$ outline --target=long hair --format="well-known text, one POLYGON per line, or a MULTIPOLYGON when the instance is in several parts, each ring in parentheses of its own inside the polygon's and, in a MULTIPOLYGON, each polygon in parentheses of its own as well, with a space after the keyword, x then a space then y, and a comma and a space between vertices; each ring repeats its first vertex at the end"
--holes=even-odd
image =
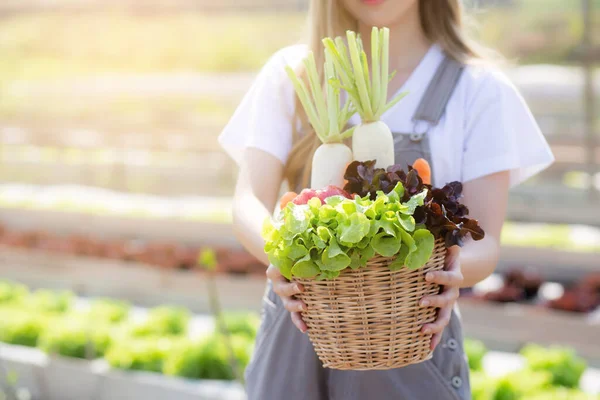
MULTIPOLYGON (((470 39, 466 33, 463 7, 460 0, 419 0, 419 11, 421 28, 429 41, 437 44, 451 57, 462 63, 466 63, 484 58, 485 50, 470 39)), ((323 46, 321 41, 323 37, 343 36, 346 30, 358 30, 358 21, 347 12, 344 7, 339 5, 339 0, 311 0, 309 12, 309 49, 313 51, 320 76, 324 76, 322 69, 324 61, 323 46)), ((311 160, 314 153, 321 143, 314 131, 310 128, 299 101, 296 101, 296 108, 292 122, 293 128, 293 146, 284 170, 284 175, 288 182, 290 189, 295 190, 298 186, 307 187, 310 180, 311 163, 306 160, 311 160)), ((299 70, 301 77, 306 78, 303 70, 299 70)))

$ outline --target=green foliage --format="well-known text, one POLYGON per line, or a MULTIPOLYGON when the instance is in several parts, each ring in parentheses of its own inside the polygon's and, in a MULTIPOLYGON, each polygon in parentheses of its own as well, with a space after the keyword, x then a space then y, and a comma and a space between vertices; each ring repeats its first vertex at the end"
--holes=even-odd
POLYGON ((561 387, 557 387, 550 389, 546 390, 533 394, 529 395, 526 400, 598 400, 600 397, 593 395, 577 390, 561 387))
POLYGON ((527 371, 517 371, 501 377, 497 380, 495 392, 493 400, 513 400, 526 399, 531 395, 551 387, 551 375, 545 372, 527 371))
POLYGON ((58 319, 41 334, 38 343, 38 347, 49 354, 56 354, 68 357, 81 358, 83 359, 101 357, 110 345, 111 341, 110 331, 109 327, 100 323, 89 324, 89 322, 67 317, 67 318, 58 319))
POLYGON ((0 341, 11 344, 35 347, 41 334, 46 326, 47 319, 43 316, 33 314, 25 310, 16 307, 10 308, 5 307, 0 309, 0 341))
POLYGON ((260 320, 259 316, 253 313, 227 312, 222 315, 223 321, 228 332, 233 335, 241 335, 253 340, 256 336, 260 324, 260 320))
POLYGON ((3 304, 22 301, 23 298, 28 295, 29 291, 24 285, 17 284, 12 282, 0 281, 0 304, 3 304))
POLYGON ((44 312, 63 313, 69 310, 73 301, 73 293, 68 291, 53 291, 45 289, 40 289, 32 293, 28 296, 24 298, 24 306, 36 312, 44 312))
POLYGON ((147 337, 143 338, 132 338, 120 340, 112 345, 105 355, 106 360, 112 367, 120 369, 159 372, 163 371, 163 364, 166 357, 174 351, 177 339, 171 338, 166 338, 147 337))
MULTIPOLYGON (((341 196, 333 196, 326 198, 324 204, 318 197, 313 197, 305 204, 288 203, 274 219, 266 222, 263 231, 265 242, 265 250, 271 263, 280 270, 283 275, 290 279, 292 275, 307 278, 329 279, 337 277, 341 270, 349 267, 358 268, 365 265, 369 257, 376 253, 386 257, 391 257, 401 253, 403 260, 410 261, 410 268, 418 268, 424 265, 430 257, 433 249, 434 237, 428 230, 406 231, 407 225, 400 216, 411 215, 417 205, 422 205, 426 193, 419 193, 402 202, 405 187, 399 182, 389 194, 379 191, 374 199, 369 195, 352 199, 341 196)), ((409 224, 408 228, 415 228, 414 224, 409 224)))
POLYGON ((118 323, 123 321, 128 317, 130 309, 129 303, 122 301, 111 299, 96 299, 90 304, 90 308, 87 316, 93 320, 109 323, 118 323))
POLYGON ((495 395, 496 387, 496 381, 489 377, 482 371, 475 370, 471 370, 470 375, 470 383, 472 396, 472 400, 493 400, 495 395))
POLYGON ((190 315, 188 310, 180 307, 166 306, 162 306, 150 310, 145 320, 137 323, 130 323, 125 329, 129 335, 137 337, 173 335, 182 335, 187 332, 190 315))
MULTIPOLYGON (((234 372, 230 363, 228 349, 224 337, 218 334, 214 334, 198 342, 189 342, 183 343, 172 351, 165 361, 164 374, 196 379, 208 379, 231 380, 235 378, 234 372)), ((241 367, 245 368, 249 361, 253 347, 253 340, 243 335, 233 335, 231 338, 235 358, 240 363, 241 367)))
POLYGON ((571 349, 560 347, 555 347, 545 348, 532 344, 525 347, 521 350, 521 354, 525 357, 528 367, 536 371, 545 371, 551 374, 553 384, 570 388, 574 388, 578 387, 580 379, 587 367, 586 362, 575 354, 571 349))
POLYGON ((213 272, 216 268, 218 263, 217 260, 216 255, 214 251, 210 249, 205 249, 200 252, 198 259, 198 264, 202 267, 213 272))
POLYGON ((464 349, 468 359, 470 369, 473 370, 478 371, 482 370, 483 366, 483 359, 486 353, 487 353, 487 349, 483 343, 483 342, 476 340, 468 338, 464 340, 464 349))

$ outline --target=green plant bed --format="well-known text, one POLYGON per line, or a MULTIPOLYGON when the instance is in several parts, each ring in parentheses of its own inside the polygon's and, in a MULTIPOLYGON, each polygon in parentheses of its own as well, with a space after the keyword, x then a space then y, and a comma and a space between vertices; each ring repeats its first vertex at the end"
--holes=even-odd
POLYGON ((507 222, 502 229, 501 241, 503 245, 522 247, 526 247, 549 248, 568 251, 585 252, 593 253, 600 252, 600 229, 592 227, 564 225, 560 224, 530 224, 507 222))
POLYGON ((67 318, 58 319, 52 324, 47 326, 39 338, 37 346, 48 354, 56 354, 67 357, 86 359, 93 359, 103 356, 105 352, 112 342, 110 328, 99 323, 93 323, 90 321, 82 321, 71 317, 71 319, 67 318))
POLYGON ((168 354, 172 352, 178 339, 165 337, 161 338, 125 338, 118 341, 110 348, 105 357, 109 364, 113 367, 119 369, 155 372, 162 372, 164 361, 168 354))
MULTIPOLYGON (((223 337, 216 334, 197 342, 185 342, 175 347, 174 351, 167 357, 164 367, 164 373, 169 375, 195 379, 204 379, 233 380, 235 376, 230 360, 229 350, 223 337)), ((248 364, 253 347, 253 339, 247 337, 243 335, 235 335, 231 337, 232 348, 236 361, 243 370, 248 364)))
POLYGON ((35 315, 27 311, 18 308, 6 307, 0 307, 0 342, 31 347, 35 347, 38 343, 38 339, 42 333, 48 321, 43 316, 35 315))

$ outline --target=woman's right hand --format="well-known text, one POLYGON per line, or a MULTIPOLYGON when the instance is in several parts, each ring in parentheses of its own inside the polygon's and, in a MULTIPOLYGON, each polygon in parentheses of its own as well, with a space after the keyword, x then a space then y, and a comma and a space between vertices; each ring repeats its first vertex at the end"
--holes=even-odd
POLYGON ((294 296, 305 291, 302 285, 298 283, 288 281, 274 266, 270 265, 267 269, 266 274, 268 279, 272 280, 272 289, 281 299, 284 306, 291 314, 291 318, 293 323, 301 332, 305 333, 308 329, 301 316, 301 311, 305 311, 308 307, 303 302, 295 298, 294 296))

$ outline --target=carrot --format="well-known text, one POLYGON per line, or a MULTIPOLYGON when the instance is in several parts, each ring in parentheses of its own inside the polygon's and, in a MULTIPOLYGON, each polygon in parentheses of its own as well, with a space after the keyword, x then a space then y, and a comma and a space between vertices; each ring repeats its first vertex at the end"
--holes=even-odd
POLYGON ((282 209, 291 201, 298 196, 298 194, 294 192, 286 192, 282 197, 280 201, 280 209, 282 209))
POLYGON ((421 178, 425 184, 431 184, 431 169, 429 164, 425 159, 421 158, 419 158, 414 162, 413 167, 418 173, 418 174, 421 178))

